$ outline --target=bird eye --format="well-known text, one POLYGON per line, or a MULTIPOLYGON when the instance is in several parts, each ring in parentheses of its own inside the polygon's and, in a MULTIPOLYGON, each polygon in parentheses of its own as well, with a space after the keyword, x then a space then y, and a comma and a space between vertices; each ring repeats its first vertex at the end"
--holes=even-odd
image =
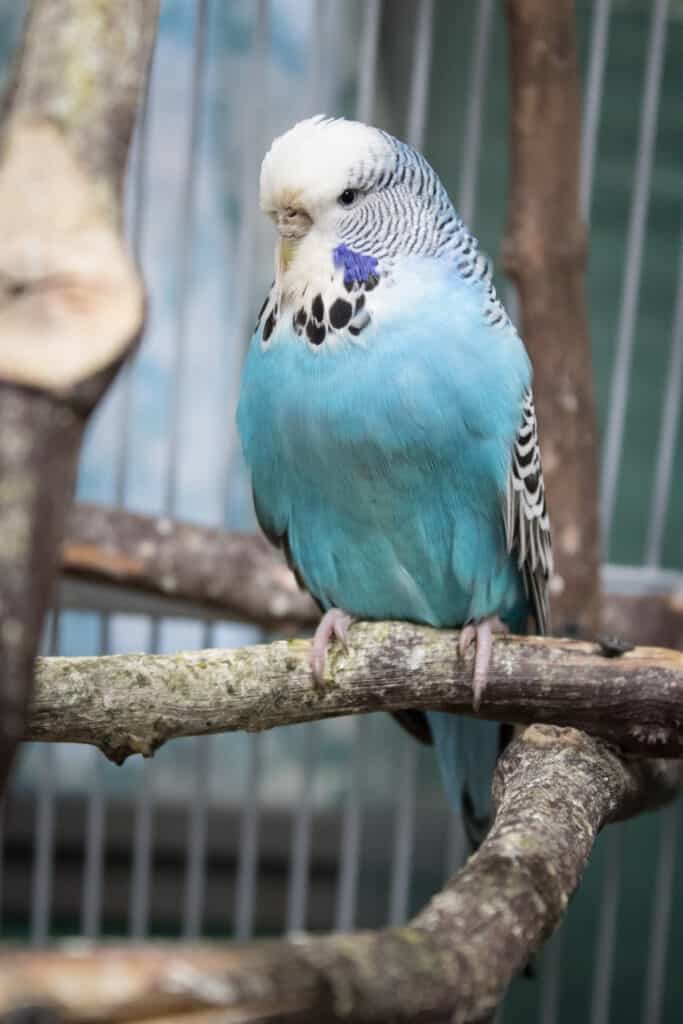
POLYGON ((351 206, 354 202, 357 196, 357 190, 348 188, 346 188, 337 199, 340 205, 347 207, 351 206))

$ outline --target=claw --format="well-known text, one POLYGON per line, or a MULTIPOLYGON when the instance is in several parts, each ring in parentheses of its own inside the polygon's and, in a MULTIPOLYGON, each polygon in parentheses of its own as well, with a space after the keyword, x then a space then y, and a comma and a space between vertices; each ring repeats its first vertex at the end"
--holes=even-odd
POLYGON ((330 641, 334 638, 341 644, 345 652, 348 652, 348 629, 354 620, 352 616, 338 608, 332 608, 325 613, 318 624, 313 638, 310 655, 310 663, 314 679, 317 684, 323 684, 327 652, 330 641))
POLYGON ((465 656, 468 648, 476 638, 476 631, 475 627, 472 623, 468 623, 461 629, 458 640, 458 652, 461 657, 465 656))
POLYGON ((488 682, 488 673, 492 650, 492 626, 496 620, 492 617, 482 619, 476 623, 468 623, 461 630, 458 641, 459 654, 463 657, 472 642, 476 644, 473 675, 472 679, 473 697, 473 710, 478 711, 480 707, 482 698, 488 682))

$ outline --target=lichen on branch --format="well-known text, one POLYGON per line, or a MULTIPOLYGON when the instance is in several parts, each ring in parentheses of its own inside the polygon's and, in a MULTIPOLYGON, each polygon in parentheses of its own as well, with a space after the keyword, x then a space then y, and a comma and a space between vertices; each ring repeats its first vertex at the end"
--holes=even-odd
MULTIPOLYGON (((351 628, 348 649, 331 648, 324 685, 316 685, 309 667, 309 640, 293 640, 233 649, 184 652, 173 655, 132 654, 90 658, 48 658, 37 661, 35 694, 25 738, 93 743, 118 762, 131 753, 149 754, 173 737, 237 730, 257 731, 281 725, 379 710, 393 711, 412 707, 445 709, 472 715, 472 655, 459 656, 456 632, 435 630, 405 623, 358 623, 351 628)), ((635 648, 618 657, 606 657, 598 644, 548 638, 497 636, 487 685, 480 711, 481 717, 514 723, 549 722, 583 729, 632 752, 681 757, 683 751, 683 654, 656 648, 635 648)))

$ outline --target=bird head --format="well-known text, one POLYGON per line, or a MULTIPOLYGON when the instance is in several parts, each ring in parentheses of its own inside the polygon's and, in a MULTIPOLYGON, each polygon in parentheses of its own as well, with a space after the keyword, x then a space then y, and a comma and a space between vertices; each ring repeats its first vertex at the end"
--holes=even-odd
POLYGON ((275 222, 279 235, 276 254, 276 274, 285 279, 292 273, 298 276, 311 263, 330 258, 332 251, 343 241, 355 219, 361 216, 375 179, 393 163, 392 149, 386 137, 376 129, 361 123, 318 116, 300 122, 283 135, 275 139, 262 164, 260 182, 261 209, 275 222))
POLYGON ((319 116, 302 121, 274 141, 263 161, 260 179, 260 208, 275 222, 279 235, 276 253, 276 274, 282 284, 328 267, 335 251, 341 246, 353 252, 378 260, 418 251, 426 252, 434 248, 438 236, 447 233, 448 223, 439 224, 445 208, 457 220, 447 196, 436 175, 424 158, 409 146, 382 131, 362 123, 319 116))
POLYGON ((260 314, 261 344, 269 344, 280 322, 290 323, 297 334, 318 348, 327 339, 357 340, 382 306, 384 282, 394 279, 403 256, 441 257, 459 262, 476 260, 476 242, 463 226, 434 170, 417 150, 381 130, 358 122, 317 116, 301 122, 275 140, 263 161, 260 179, 261 209, 274 221, 279 235, 275 255, 275 284, 260 314))

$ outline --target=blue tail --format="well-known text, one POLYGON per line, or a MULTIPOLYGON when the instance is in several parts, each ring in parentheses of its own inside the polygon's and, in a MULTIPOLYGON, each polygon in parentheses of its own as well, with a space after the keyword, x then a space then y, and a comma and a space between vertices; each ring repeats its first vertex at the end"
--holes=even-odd
POLYGON ((426 712, 435 746, 443 783, 449 802, 457 815, 461 815, 471 807, 471 816, 478 822, 486 822, 490 813, 490 797, 492 777, 500 749, 500 725, 494 722, 477 720, 445 712, 426 712))

